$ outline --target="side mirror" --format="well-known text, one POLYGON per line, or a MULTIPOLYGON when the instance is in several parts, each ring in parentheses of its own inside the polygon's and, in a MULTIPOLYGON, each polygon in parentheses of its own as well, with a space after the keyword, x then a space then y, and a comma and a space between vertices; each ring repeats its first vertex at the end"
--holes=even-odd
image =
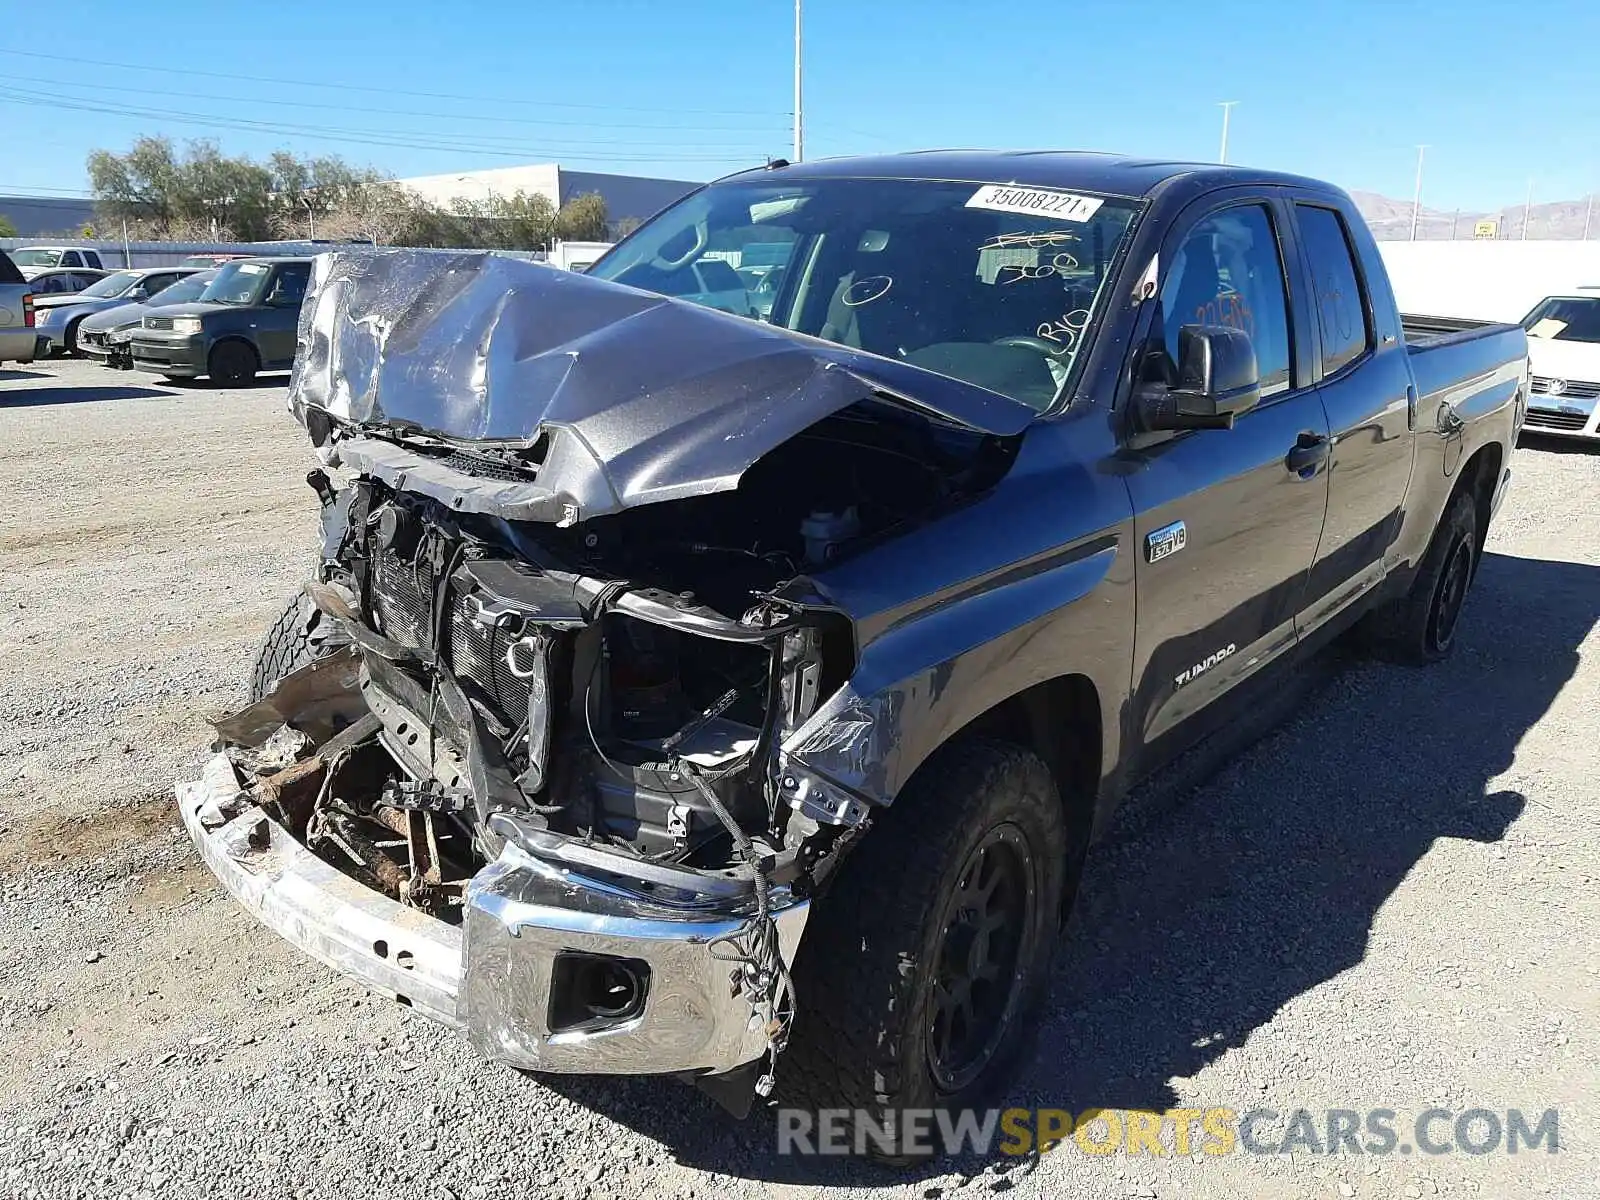
POLYGON ((1232 327, 1185 325, 1179 331, 1179 381, 1176 387, 1159 384, 1142 386, 1137 397, 1142 422, 1147 430, 1170 430, 1232 428, 1236 417, 1260 403, 1259 369, 1249 335, 1232 327))
POLYGON ((149 292, 143 287, 132 289, 128 294, 129 299, 134 302, 142 302, 149 299, 149 292))

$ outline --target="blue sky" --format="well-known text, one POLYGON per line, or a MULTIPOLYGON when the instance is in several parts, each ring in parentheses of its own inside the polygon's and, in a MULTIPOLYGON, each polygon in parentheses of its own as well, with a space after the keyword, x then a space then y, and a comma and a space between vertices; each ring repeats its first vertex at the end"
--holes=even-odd
MULTIPOLYGON (((979 0, 806 0, 807 157, 934 146, 1080 147, 1213 160, 1217 156, 1221 100, 1234 100, 1229 160, 1325 177, 1346 187, 1410 199, 1418 142, 1428 143, 1424 204, 1477 209, 1520 203, 1531 176, 1537 201, 1574 198, 1600 188, 1600 93, 1593 64, 1600 41, 1600 0, 1274 0, 1080 0, 1025 5, 979 0)), ((0 192, 84 190, 83 157, 93 148, 123 149, 141 133, 216 138, 228 153, 331 152, 400 176, 557 160, 576 168, 704 179, 790 150, 792 3, 788 0, 481 0, 449 4, 431 0, 282 0, 250 7, 81 0, 46 22, 14 25, 0 46, 0 192), (136 71, 85 62, 153 65, 136 71)))

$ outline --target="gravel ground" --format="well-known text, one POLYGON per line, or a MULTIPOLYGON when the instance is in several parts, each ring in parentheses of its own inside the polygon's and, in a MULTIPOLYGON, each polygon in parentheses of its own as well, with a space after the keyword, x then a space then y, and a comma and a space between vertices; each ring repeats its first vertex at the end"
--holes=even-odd
POLYGON ((311 456, 285 409, 281 377, 244 391, 165 386, 77 362, 0 371, 0 651, 9 678, 0 709, 0 1196, 188 1197, 837 1196, 861 1192, 935 1200, 953 1192, 1126 1197, 1599 1196, 1595 1129, 1600 1030, 1597 750, 1600 740, 1600 452, 1542 444, 1517 452, 1515 488, 1494 529, 1454 660, 1426 672, 1344 663, 1290 722, 1192 792, 1137 802, 1092 856, 1034 1056, 1013 1099, 1055 1107, 1396 1109, 1404 1122, 1427 1107, 1560 1110, 1561 1154, 1088 1156, 1070 1145, 1031 1161, 948 1161, 908 1172, 778 1157, 769 1121, 732 1122, 697 1092, 667 1081, 536 1079, 480 1063, 460 1040, 306 961, 222 896, 178 830, 169 787, 201 761, 208 714, 239 704, 254 642, 308 561, 313 500, 302 480, 311 456))

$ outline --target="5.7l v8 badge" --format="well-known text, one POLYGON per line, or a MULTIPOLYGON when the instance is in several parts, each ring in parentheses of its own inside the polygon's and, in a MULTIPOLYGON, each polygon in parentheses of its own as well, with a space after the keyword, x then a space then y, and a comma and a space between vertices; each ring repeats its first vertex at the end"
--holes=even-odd
POLYGON ((1180 520, 1164 526, 1149 533, 1146 538, 1147 562, 1155 563, 1184 549, 1187 542, 1186 524, 1180 520))

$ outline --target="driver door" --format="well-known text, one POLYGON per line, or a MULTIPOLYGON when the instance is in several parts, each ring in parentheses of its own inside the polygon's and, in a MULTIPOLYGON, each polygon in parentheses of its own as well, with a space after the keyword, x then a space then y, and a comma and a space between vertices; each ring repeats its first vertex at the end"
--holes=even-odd
POLYGON ((1329 427, 1312 380, 1312 345, 1296 315, 1304 292, 1288 223, 1276 194, 1246 191, 1200 202, 1182 214, 1161 251, 1162 285, 1137 370, 1176 373, 1179 330, 1186 325, 1228 325, 1250 334, 1261 377, 1261 401, 1227 429, 1198 429, 1128 436, 1123 455, 1136 518, 1136 615, 1133 716, 1144 769, 1151 768, 1199 732, 1191 719, 1291 648, 1325 516, 1329 488, 1323 455, 1329 427))
POLYGON ((265 296, 266 304, 258 321, 258 342, 264 369, 280 369, 292 365, 295 352, 300 308, 309 282, 310 263, 285 263, 275 268, 274 278, 269 282, 265 296))

